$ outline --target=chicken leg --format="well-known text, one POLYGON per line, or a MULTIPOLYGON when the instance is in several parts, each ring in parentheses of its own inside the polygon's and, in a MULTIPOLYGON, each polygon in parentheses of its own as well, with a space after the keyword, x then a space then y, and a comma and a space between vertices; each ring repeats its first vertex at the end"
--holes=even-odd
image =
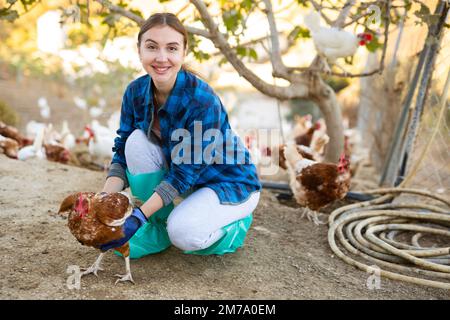
POLYGON ((92 273, 96 276, 98 276, 97 273, 99 271, 103 271, 103 270, 100 266, 100 264, 102 260, 105 253, 106 252, 102 252, 98 257, 94 263, 94 264, 92 265, 88 268, 84 268, 81 270, 85 271, 81 273, 81 277, 88 274, 92 273))
POLYGON ((129 247, 129 243, 127 242, 126 244, 118 248, 116 248, 117 251, 121 253, 125 260, 126 271, 126 275, 116 274, 115 276, 120 278, 116 280, 115 285, 120 282, 131 281, 134 285, 135 283, 131 274, 130 264, 130 260, 129 255, 130 251, 129 247))
POLYGON ((319 218, 319 217, 322 213, 315 211, 308 209, 310 208, 305 207, 301 216, 301 218, 304 218, 306 215, 306 217, 308 220, 308 221, 312 222, 317 226, 325 224, 327 224, 327 222, 321 221, 319 218))

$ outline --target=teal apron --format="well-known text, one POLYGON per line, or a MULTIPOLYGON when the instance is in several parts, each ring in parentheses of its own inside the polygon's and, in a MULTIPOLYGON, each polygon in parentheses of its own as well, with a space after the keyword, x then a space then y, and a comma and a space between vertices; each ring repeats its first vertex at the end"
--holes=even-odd
MULTIPOLYGON (((130 258, 139 258, 143 256, 160 252, 168 248, 171 244, 167 231, 167 219, 170 213, 174 208, 174 204, 170 203, 159 210, 149 217, 148 222, 138 230, 134 236, 129 240, 130 250, 130 258)), ((183 251, 187 254, 208 255, 214 254, 219 255, 235 252, 239 247, 243 246, 246 235, 252 221, 252 214, 251 214, 222 228, 225 232, 223 237, 209 247, 201 250, 193 251, 183 251)), ((144 203, 153 193, 155 188, 162 180, 166 170, 160 170, 155 172, 142 174, 133 175, 127 170, 126 172, 132 195, 144 203)), ((182 194, 183 198, 187 197, 190 193, 182 194)), ((119 252, 115 251, 116 254, 121 255, 119 252)))

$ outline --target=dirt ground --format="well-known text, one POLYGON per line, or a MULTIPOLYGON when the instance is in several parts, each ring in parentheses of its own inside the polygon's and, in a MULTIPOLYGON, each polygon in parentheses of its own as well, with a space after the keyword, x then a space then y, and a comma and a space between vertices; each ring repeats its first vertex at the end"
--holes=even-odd
MULTIPOLYGON (((10 159, 0 154, 0 249, 2 256, 0 263, 0 299, 450 299, 450 292, 385 279, 381 280, 381 289, 371 291, 365 286, 369 275, 347 264, 334 256, 327 242, 327 225, 316 226, 301 216, 301 210, 286 203, 280 203, 271 191, 263 190, 260 202, 254 213, 254 221, 246 239, 245 246, 233 254, 222 256, 202 256, 186 255, 173 246, 162 253, 131 261, 131 268, 136 285, 124 283, 114 286, 115 279, 114 274, 125 272, 123 259, 111 253, 107 254, 103 262, 104 271, 99 273, 98 279, 92 275, 82 278, 80 289, 69 289, 67 281, 74 274, 67 271, 72 266, 86 267, 92 264, 98 255, 98 250, 81 246, 71 234, 67 226, 67 219, 56 214, 61 200, 67 195, 76 191, 99 191, 103 184, 106 174, 76 167, 32 159, 23 162, 10 159)), ((18 128, 24 133, 26 123, 30 120, 44 121, 40 116, 36 101, 42 95, 47 97, 52 108, 51 121, 59 130, 62 120, 69 118, 69 124, 74 133, 80 133, 87 120, 86 114, 74 107, 70 95, 57 86, 53 87, 39 82, 27 82, 19 85, 11 79, 0 79, 0 98, 15 108, 22 118, 18 128)), ((370 174, 361 178, 358 183, 362 188, 371 181, 370 174)))
POLYGON ((332 254, 327 242, 327 225, 316 226, 301 216, 298 209, 279 203, 274 194, 267 190, 263 190, 261 200, 254 214, 254 220, 244 247, 233 254, 222 256, 202 256, 186 255, 173 246, 162 253, 130 261, 135 284, 121 283, 114 287, 115 274, 124 272, 124 260, 110 252, 105 258, 103 264, 105 271, 100 272, 98 278, 92 275, 81 278, 81 289, 70 289, 66 282, 72 274, 67 272, 70 265, 86 267, 96 259, 98 251, 92 248, 81 246, 71 234, 67 226, 67 219, 56 214, 61 200, 72 191, 98 191, 104 182, 104 173, 35 159, 22 162, 0 155, 0 205, 2 222, 0 226, 0 250, 2 254, 0 265, 0 299, 7 299, 450 299, 449 292, 385 279, 381 279, 381 289, 371 291, 365 286, 369 275, 348 265, 332 254))

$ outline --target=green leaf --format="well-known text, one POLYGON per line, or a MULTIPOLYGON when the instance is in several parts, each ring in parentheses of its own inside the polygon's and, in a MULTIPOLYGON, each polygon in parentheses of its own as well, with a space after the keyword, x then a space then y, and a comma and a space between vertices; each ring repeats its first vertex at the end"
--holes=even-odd
POLYGON ((288 37, 289 39, 296 40, 300 38, 310 38, 311 36, 309 30, 300 26, 296 26, 289 34, 288 37))
POLYGON ((116 5, 123 8, 127 8, 128 4, 129 3, 122 1, 124 0, 120 0, 120 2, 116 5))
POLYGON ((243 0, 241 3, 241 8, 247 11, 251 9, 253 1, 251 0, 243 0))
POLYGON ((247 55, 247 49, 244 47, 237 47, 236 49, 236 53, 238 56, 242 56, 242 57, 247 55))
POLYGON ((367 50, 371 52, 374 52, 380 48, 384 47, 383 46, 383 44, 379 42, 378 43, 378 38, 374 37, 374 39, 366 45, 367 50))
POLYGON ((37 1, 35 0, 20 0, 20 1, 22 4, 26 12, 28 12, 29 8, 28 10, 28 6, 34 3, 35 2, 37 1))
POLYGON ((305 7, 306 8, 309 6, 308 3, 310 1, 302 0, 297 0, 297 3, 301 6, 305 7))
POLYGON ((256 61, 258 58, 258 56, 256 50, 252 48, 249 49, 249 54, 250 60, 256 61))
POLYGON ((228 61, 224 56, 219 62, 218 64, 219 66, 220 67, 227 63, 228 61))
POLYGON ((239 24, 241 17, 240 13, 236 10, 235 9, 231 9, 231 10, 224 12, 222 18, 225 25, 225 26, 229 32, 235 32, 239 26, 239 24))
POLYGON ((406 0, 405 3, 405 10, 408 11, 410 10, 412 6, 412 2, 408 0, 406 0))
POLYGON ((196 50, 197 51, 192 51, 194 55, 195 58, 200 62, 210 59, 210 54, 206 53, 202 51, 196 50))
POLYGON ((12 22, 18 18, 19 18, 18 12, 15 10, 9 10, 5 8, 1 8, 3 9, 0 9, 0 19, 10 21, 8 22, 12 22))
POLYGON ((251 60, 256 61, 258 57, 257 53, 255 49, 246 47, 239 46, 237 47, 236 48, 236 54, 241 57, 247 57, 251 60))
POLYGON ((144 17, 141 11, 137 9, 129 9, 130 12, 142 18, 144 18, 144 17))

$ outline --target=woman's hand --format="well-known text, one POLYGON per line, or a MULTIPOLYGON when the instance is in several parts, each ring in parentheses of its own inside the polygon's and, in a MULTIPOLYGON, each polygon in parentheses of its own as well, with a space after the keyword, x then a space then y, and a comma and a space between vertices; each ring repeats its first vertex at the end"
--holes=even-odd
POLYGON ((129 240, 137 231, 140 227, 144 225, 148 220, 139 207, 134 208, 132 213, 126 220, 122 227, 123 229, 124 237, 121 238, 102 245, 100 246, 100 250, 105 251, 114 248, 120 247, 129 241, 129 240))

